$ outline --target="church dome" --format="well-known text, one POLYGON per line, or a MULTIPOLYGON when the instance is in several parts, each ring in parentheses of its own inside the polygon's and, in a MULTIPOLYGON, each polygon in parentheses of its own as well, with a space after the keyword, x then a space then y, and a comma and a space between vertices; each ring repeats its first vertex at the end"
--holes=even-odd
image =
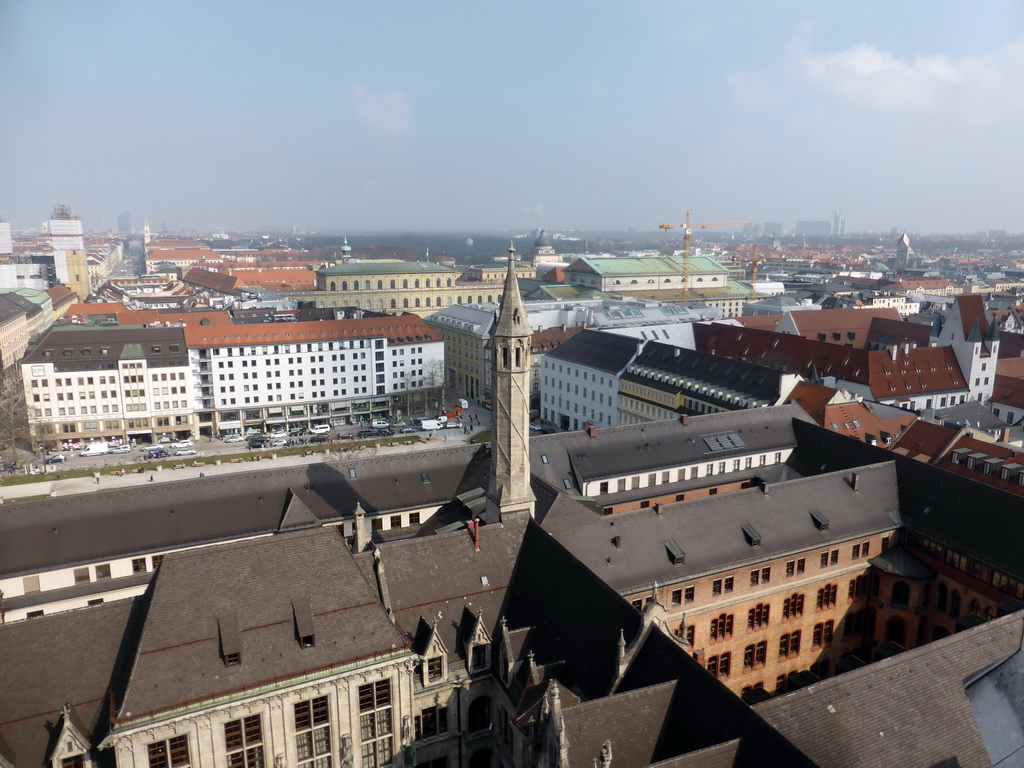
POLYGON ((543 229, 541 231, 534 243, 534 248, 553 248, 553 242, 543 229))

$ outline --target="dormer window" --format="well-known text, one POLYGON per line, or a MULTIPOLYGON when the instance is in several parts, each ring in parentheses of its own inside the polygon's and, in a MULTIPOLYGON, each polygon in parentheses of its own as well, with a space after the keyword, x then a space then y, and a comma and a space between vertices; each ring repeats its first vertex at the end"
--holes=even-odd
POLYGON ((425 684, 432 684, 441 681, 444 676, 444 658, 440 656, 427 659, 426 668, 427 672, 425 684))
POLYGON ((472 649, 471 666, 471 671, 479 671, 487 668, 489 643, 484 645, 474 645, 472 649))

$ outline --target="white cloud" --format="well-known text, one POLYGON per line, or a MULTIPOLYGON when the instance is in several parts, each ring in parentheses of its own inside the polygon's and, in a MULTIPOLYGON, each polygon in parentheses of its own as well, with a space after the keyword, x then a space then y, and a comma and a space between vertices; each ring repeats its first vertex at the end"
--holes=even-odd
POLYGON ((367 127, 392 135, 408 134, 411 128, 411 111, 406 97, 401 91, 395 90, 384 93, 372 93, 361 86, 357 85, 352 89, 355 102, 355 112, 358 120, 367 127))
POLYGON ((1019 111, 1024 105, 1019 83, 1024 76, 1024 36, 1004 47, 985 54, 955 59, 942 54, 899 57, 864 43, 836 53, 813 55, 806 52, 799 42, 790 48, 791 61, 800 79, 821 93, 854 106, 889 112, 911 112, 963 117, 973 121, 988 122, 1010 111, 1019 111))

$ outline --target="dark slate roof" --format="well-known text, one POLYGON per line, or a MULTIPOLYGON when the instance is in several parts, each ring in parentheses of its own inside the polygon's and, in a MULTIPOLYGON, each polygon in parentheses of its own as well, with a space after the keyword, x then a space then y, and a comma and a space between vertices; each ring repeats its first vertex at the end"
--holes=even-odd
POLYGON ((766 485, 768 494, 755 487, 730 493, 605 516, 596 516, 585 511, 548 514, 543 527, 609 585, 621 592, 649 588, 654 581, 665 583, 693 578, 699 575, 761 561, 895 527, 894 514, 898 508, 895 470, 891 462, 858 468, 858 491, 852 488, 850 472, 843 471, 766 485), (672 539, 685 553, 685 563, 676 566, 665 545, 672 539), (817 509, 829 519, 829 530, 820 530, 810 514, 817 509), (759 546, 751 546, 742 526, 751 525, 761 537, 759 546))
POLYGON ((558 490, 564 489, 563 479, 569 479, 574 489, 579 490, 579 482, 629 474, 653 472, 664 468, 705 461, 713 455, 716 461, 750 453, 782 450, 797 446, 791 423, 796 420, 812 423, 810 417, 796 404, 688 417, 686 425, 677 419, 593 430, 595 435, 591 438, 586 430, 533 437, 530 443, 531 473, 558 490), (744 447, 713 451, 702 438, 734 431, 741 436, 744 447))
POLYGON ((161 485, 159 494, 144 484, 136 487, 82 494, 71 505, 66 498, 53 498, 0 506, 0 575, 13 576, 59 566, 68 566, 274 532, 280 527, 335 522, 350 517, 358 500, 369 514, 445 503, 457 493, 477 446, 460 446, 452 449, 403 453, 388 457, 359 459, 344 457, 325 463, 207 477, 161 485), (428 474, 429 482, 422 481, 421 474, 428 474))
MULTIPOLYGON (((977 719, 991 726, 991 713, 975 710, 963 685, 967 679, 1020 651, 1024 614, 1019 612, 963 632, 757 705, 754 710, 796 744, 823 768, 910 766, 988 766, 992 763, 977 719)), ((1000 713, 1006 730, 1015 727, 1020 734, 1021 712, 1010 699, 986 701, 986 705, 1000 713)))
POLYGON ((1020 554, 1024 549, 1024 498, 952 473, 940 468, 847 438, 811 424, 794 423, 794 429, 800 442, 800 451, 807 459, 802 469, 805 474, 849 468, 875 461, 894 461, 898 484, 900 516, 903 524, 911 530, 969 556, 1017 579, 1024 579, 1024 561, 1020 554))
POLYGON ((96 327, 80 325, 53 326, 24 358, 23 363, 52 362, 57 371, 95 370, 116 369, 116 361, 120 359, 143 359, 156 360, 165 365, 188 366, 184 332, 181 327, 147 328, 129 326, 109 327, 96 327), (107 349, 107 354, 101 354, 102 349, 107 349))
POLYGON ((614 374, 623 370, 637 352, 639 343, 634 338, 617 334, 585 329, 560 345, 544 357, 548 360, 584 366, 614 374))
POLYGON ((377 600, 377 590, 361 574, 337 528, 307 530, 167 555, 148 592, 150 602, 128 685, 118 711, 118 723, 126 723, 183 704, 205 700, 310 672, 389 655, 408 646, 408 640, 394 628, 377 600), (315 646, 302 649, 297 640, 297 614, 307 604, 315 634, 315 646), (241 664, 226 667, 221 654, 222 646, 232 643, 240 649, 241 664))
MULTIPOLYGON (((659 757, 686 755, 740 739, 733 763, 725 763, 736 768, 810 768, 813 764, 758 714, 713 677, 672 639, 660 631, 650 631, 643 641, 618 687, 619 692, 641 689, 669 681, 677 681, 668 713, 660 723, 635 721, 649 728, 661 725, 661 742, 658 749, 659 757)), ((668 765, 705 765, 695 760, 668 765)), ((713 750, 712 755, 717 759, 723 758, 720 752, 713 750)))
POLYGON ((615 678, 620 630, 625 634, 626 643, 631 642, 640 634, 641 615, 608 586, 593 576, 582 563, 567 553, 564 548, 531 520, 525 532, 507 601, 507 617, 509 630, 535 627, 530 644, 540 662, 564 660, 560 681, 583 698, 593 699, 606 694, 615 678))
MULTIPOLYGON (((451 654, 463 656, 461 645, 468 613, 471 617, 481 610, 483 621, 492 638, 496 637, 506 595, 529 516, 521 514, 506 517, 504 523, 480 527, 480 551, 475 550, 471 532, 465 529, 451 533, 380 543, 379 549, 392 610, 400 627, 410 640, 414 637, 421 618, 430 624, 437 619, 437 632, 451 654)), ((375 579, 371 553, 356 556, 361 569, 368 579, 375 579)))
POLYGON ((563 712, 569 751, 569 768, 592 768, 596 758, 599 765, 603 743, 610 742, 612 764, 638 768, 650 765, 662 757, 658 752, 660 738, 664 728, 663 723, 669 711, 676 685, 673 681, 584 703, 563 712))
POLYGON ((936 572, 917 557, 908 549, 901 544, 899 544, 868 560, 870 564, 886 574, 898 577, 926 580, 936 576, 936 572))
POLYGON ((49 753, 56 734, 50 730, 61 723, 60 711, 65 702, 72 703, 72 716, 83 727, 83 735, 97 745, 106 731, 109 687, 115 683, 125 664, 123 646, 131 635, 141 597, 28 620, 0 625, 0 737, 7 745, 6 750, 14 753, 14 764, 18 766, 48 766, 49 753))
POLYGON ((742 401, 751 401, 758 406, 773 405, 781 395, 782 372, 765 366, 652 341, 647 343, 642 351, 629 365, 619 380, 633 382, 672 393, 692 391, 694 387, 707 387, 700 395, 701 400, 708 400, 730 410, 747 407, 742 401))

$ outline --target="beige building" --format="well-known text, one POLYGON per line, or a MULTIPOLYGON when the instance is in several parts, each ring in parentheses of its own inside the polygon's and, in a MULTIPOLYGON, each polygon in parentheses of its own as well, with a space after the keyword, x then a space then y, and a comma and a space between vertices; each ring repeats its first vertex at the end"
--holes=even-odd
POLYGON ((5 370, 14 365, 24 354, 29 336, 27 314, 24 308, 8 302, 0 302, 0 362, 5 370))
POLYGON ((301 301, 312 301, 319 307, 356 307, 381 312, 408 312, 425 316, 445 307, 467 303, 492 303, 500 297, 503 280, 467 280, 457 269, 427 262, 367 261, 339 264, 317 271, 317 290, 288 292, 288 297, 301 301))
POLYGON ((66 443, 94 440, 134 440, 149 443, 163 436, 181 438, 193 436, 195 424, 191 373, 182 328, 148 328, 126 327, 98 329, 81 326, 66 326, 52 329, 26 357, 22 365, 30 429, 35 442, 52 447, 66 443))

